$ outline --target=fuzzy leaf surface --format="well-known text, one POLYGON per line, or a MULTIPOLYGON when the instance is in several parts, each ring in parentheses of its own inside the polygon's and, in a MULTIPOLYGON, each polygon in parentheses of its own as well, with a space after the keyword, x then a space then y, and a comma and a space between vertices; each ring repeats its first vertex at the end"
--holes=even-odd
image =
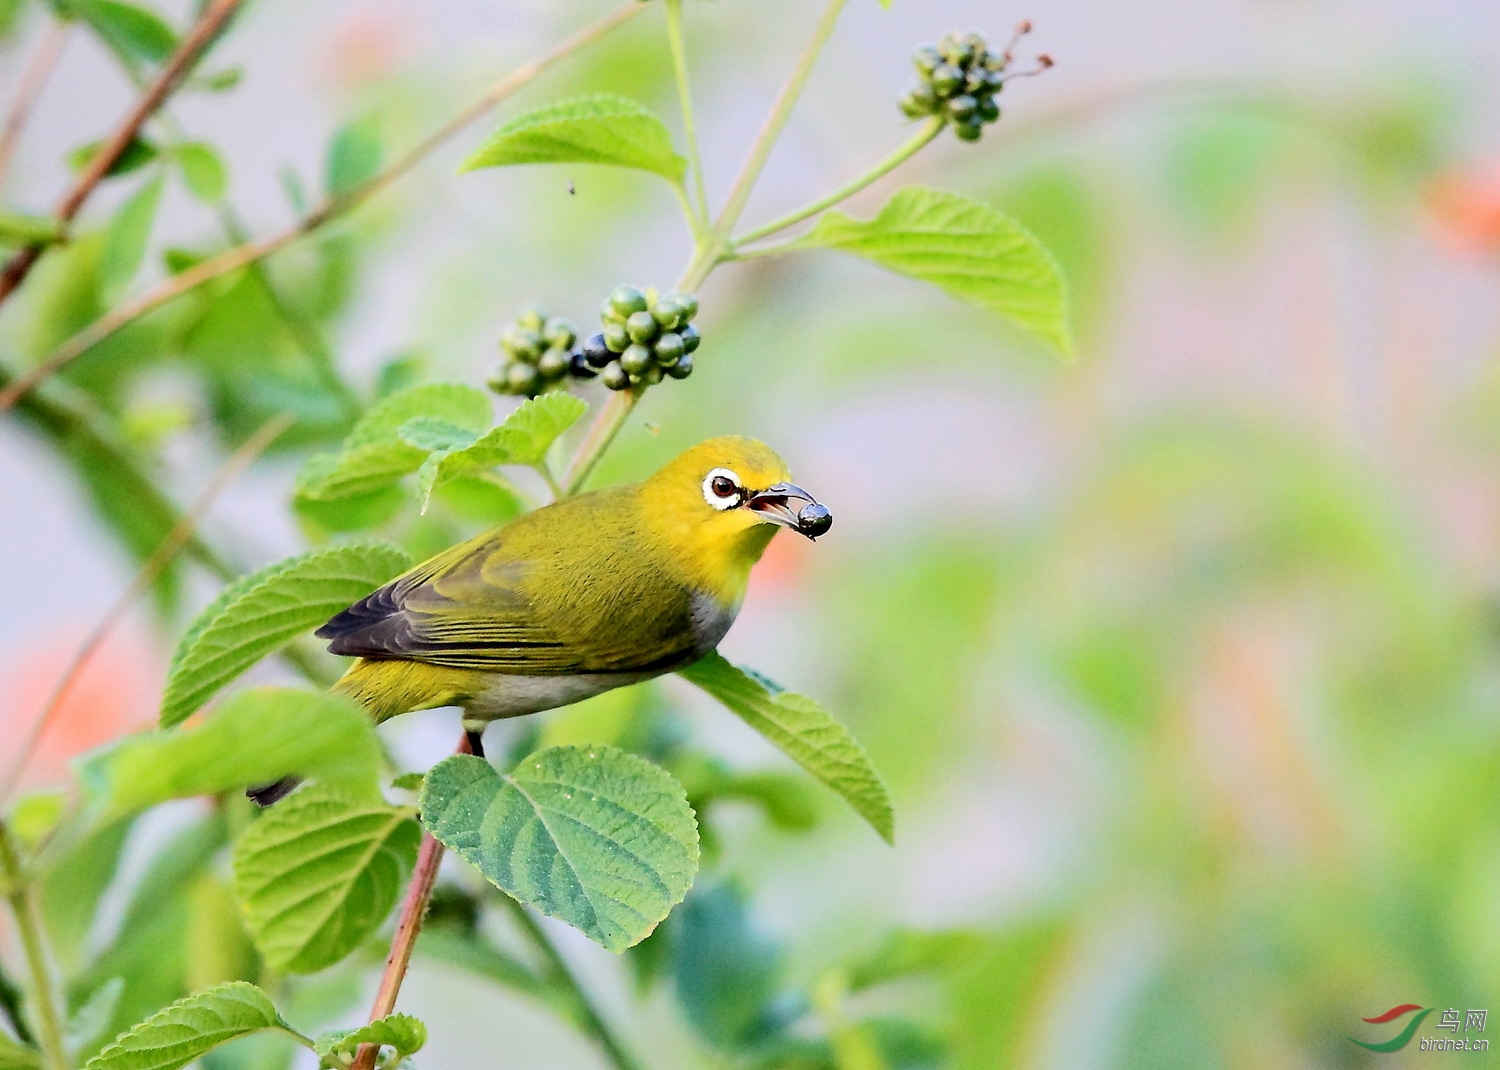
POLYGON ((685 895, 696 872, 699 853, 697 822, 682 787, 665 770, 617 748, 564 746, 537 751, 504 775, 477 756, 460 755, 443 760, 428 773, 421 796, 421 820, 436 838, 479 869, 492 883, 523 903, 569 923, 609 950, 620 952, 644 939, 685 895))
POLYGON ((894 842, 894 814, 888 791, 861 744, 815 700, 780 688, 768 679, 734 665, 715 652, 678 672, 731 710, 819 780, 841 796, 888 842, 894 842))
POLYGON ((402 549, 380 542, 356 542, 313 551, 284 560, 234 582, 196 618, 185 634, 171 663, 158 721, 168 728, 186 719, 228 683, 288 641, 326 622, 330 617, 405 570, 412 561, 402 549))

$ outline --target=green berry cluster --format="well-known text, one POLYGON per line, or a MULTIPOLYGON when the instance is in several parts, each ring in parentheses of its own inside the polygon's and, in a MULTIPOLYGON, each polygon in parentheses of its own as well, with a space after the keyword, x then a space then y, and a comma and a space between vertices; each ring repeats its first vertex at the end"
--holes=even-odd
POLYGON ((979 141, 984 126, 999 119, 1001 112, 994 98, 1003 87, 1010 52, 998 53, 990 50, 984 37, 976 32, 964 34, 952 33, 945 35, 937 47, 923 46, 914 53, 914 62, 919 74, 919 83, 902 98, 902 111, 910 118, 939 116, 952 124, 955 133, 962 141, 979 141))
POLYGON ((594 373, 574 350, 578 334, 576 326, 564 317, 548 317, 542 307, 532 304, 522 309, 514 322, 501 333, 500 346, 506 356, 495 368, 487 383, 497 393, 534 397, 547 390, 561 387, 570 375, 580 378, 594 378, 594 373))
POLYGON ((622 390, 632 385, 654 385, 667 376, 683 380, 693 373, 693 354, 700 342, 699 332, 689 323, 698 312, 698 300, 692 293, 674 292, 658 297, 654 290, 643 291, 629 285, 617 287, 601 307, 602 330, 582 343, 582 361, 597 371, 601 382, 611 390, 622 390))

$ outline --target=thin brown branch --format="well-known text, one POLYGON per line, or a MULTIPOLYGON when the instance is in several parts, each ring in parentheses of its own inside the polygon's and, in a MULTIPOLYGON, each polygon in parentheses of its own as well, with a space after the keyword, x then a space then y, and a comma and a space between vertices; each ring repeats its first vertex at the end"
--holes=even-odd
POLYGON ((284 413, 269 420, 245 441, 219 468, 198 498, 140 567, 130 584, 111 606, 74 655, 0 780, 0 801, 8 796, 16 785, 55 715, 90 661, 136 601, 146 592, 190 541, 215 501, 294 421, 284 413))
POLYGON ((77 357, 132 322, 208 282, 270 256, 342 216, 408 173, 441 145, 558 62, 647 9, 639 0, 628 0, 625 4, 581 29, 491 85, 481 96, 372 178, 337 197, 326 200, 285 231, 232 248, 198 264, 148 292, 113 309, 63 343, 46 358, 0 391, 0 413, 12 407, 17 400, 77 357))
POLYGON ((71 25, 68 21, 59 20, 53 22, 43 31, 40 39, 28 58, 19 77, 14 97, 0 128, 0 184, 8 173, 19 136, 26 124, 44 87, 58 64, 68 38, 71 25))
MULTIPOLYGON (((402 904, 391 946, 383 969, 379 986, 368 1019, 371 1023, 393 1012, 435 884, 444 848, 430 833, 424 830, 415 867, 402 904)), ((349 1070, 373 1070, 379 1047, 373 1043, 361 1046, 349 1070)), ((475 737, 466 732, 455 749, 457 754, 470 754, 476 752, 470 741, 475 737)))
MULTIPOLYGON (((242 4, 244 0, 214 0, 166 62, 160 72, 102 147, 93 154, 59 204, 56 215, 64 231, 100 182, 136 138, 143 125, 161 106, 190 71, 230 18, 242 4)), ((18 251, 0 272, 0 303, 4 302, 23 282, 39 258, 44 246, 34 245, 18 251)))

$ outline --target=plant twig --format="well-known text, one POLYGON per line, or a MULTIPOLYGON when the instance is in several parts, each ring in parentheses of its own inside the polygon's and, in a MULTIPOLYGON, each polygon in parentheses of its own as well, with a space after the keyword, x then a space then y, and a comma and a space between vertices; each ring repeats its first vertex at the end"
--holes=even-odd
MULTIPOLYGON (((240 7, 244 0, 213 0, 164 65, 159 73, 102 147, 93 153, 58 206, 56 214, 64 232, 97 186, 137 136, 142 126, 162 105, 214 40, 227 21, 240 7)), ((22 283, 41 255, 43 245, 32 245, 17 252, 0 272, 0 303, 4 302, 22 283)))
POLYGON ((188 269, 154 289, 116 307, 67 340, 34 367, 0 392, 0 413, 14 405, 16 400, 80 355, 129 324, 202 285, 276 253, 345 214, 407 173, 445 142, 554 65, 647 9, 648 5, 631 1, 575 32, 548 51, 517 68, 490 86, 480 97, 372 178, 336 197, 329 198, 283 232, 229 249, 188 269))
POLYGON ((741 171, 734 183, 714 227, 721 239, 726 239, 742 212, 753 188, 781 132, 784 128, 823 47, 832 32, 846 0, 830 0, 811 38, 799 56, 795 67, 780 91, 741 171))
POLYGON ((0 185, 7 176, 19 136, 27 122, 42 91, 57 65, 68 39, 71 23, 65 20, 56 20, 46 28, 20 74, 15 94, 0 129, 0 185))
POLYGON ((689 152, 690 165, 694 175, 694 184, 697 201, 697 211, 688 215, 695 233, 708 226, 710 211, 702 160, 697 134, 682 26, 682 0, 666 0, 666 24, 684 130, 689 152))
POLYGON ((530 910, 509 895, 503 893, 500 897, 529 941, 545 960, 550 978, 566 990, 576 1009, 579 1023, 594 1037, 616 1070, 642 1070, 642 1065, 629 1051, 603 1016, 575 973, 563 957, 554 942, 530 910))
POLYGON ((739 247, 771 235, 817 214, 857 193, 887 174, 928 144, 944 129, 945 123, 941 118, 928 118, 919 131, 889 155, 853 179, 813 202, 743 234, 731 241, 732 255, 737 254, 739 247))
MULTIPOLYGON (((377 993, 368 1018, 372 1022, 391 1014, 395 1006, 435 884, 444 848, 431 833, 423 830, 417 860, 400 911, 390 950, 386 959, 377 993)), ((364 1044, 360 1048, 349 1070, 373 1070, 379 1047, 374 1044, 364 1044)), ((465 731, 456 749, 457 754, 473 754, 478 749, 471 744, 477 737, 465 731)))
POLYGON ((14 789, 51 721, 90 660, 135 602, 144 594, 190 540, 215 501, 293 422, 290 416, 283 414, 270 419, 245 441, 222 465, 189 510, 181 517, 139 569, 129 586, 112 605, 72 658, 0 780, 0 800, 6 798, 14 789))
POLYGON ((20 857, 7 824, 0 819, 0 880, 22 944, 31 978, 29 995, 41 1053, 41 1070, 68 1070, 64 1031, 59 995, 44 944, 43 930, 34 895, 25 878, 20 857))

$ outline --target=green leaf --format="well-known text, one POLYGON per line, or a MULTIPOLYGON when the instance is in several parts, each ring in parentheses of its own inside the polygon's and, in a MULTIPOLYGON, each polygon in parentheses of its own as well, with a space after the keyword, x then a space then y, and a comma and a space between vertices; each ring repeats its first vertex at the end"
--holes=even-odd
POLYGON ((218 152, 209 144, 202 142, 188 142, 175 147, 174 156, 185 184, 194 197, 207 204, 214 204, 222 200, 227 190, 228 182, 227 168, 218 152))
POLYGON ((557 747, 535 752, 504 776, 479 757, 460 755, 442 761, 427 774, 419 805, 423 823, 437 839, 478 868, 491 882, 521 902, 572 925, 609 950, 620 952, 644 939, 684 896, 698 867, 698 827, 682 788, 668 773, 645 760, 612 747, 557 747))
POLYGON ((319 1056, 323 1067, 341 1067, 347 1065, 347 1059, 352 1058, 362 1044, 374 1044, 393 1049, 394 1054, 381 1065, 395 1065, 405 1058, 419 1051, 426 1043, 427 1031, 425 1023, 412 1016, 396 1012, 353 1030, 335 1030, 319 1035, 315 1042, 315 1049, 319 1056))
POLYGON ((552 443, 584 414, 588 406, 581 400, 563 392, 550 392, 525 402, 510 414, 502 424, 477 437, 470 435, 467 444, 459 443, 445 447, 438 446, 448 429, 435 428, 430 423, 419 426, 408 425, 402 430, 407 442, 431 442, 434 452, 423 461, 418 471, 418 499, 422 513, 426 512, 433 490, 439 485, 464 474, 501 465, 537 466, 543 462, 552 443))
POLYGON ((340 961, 377 930, 395 903, 415 857, 420 833, 411 809, 369 804, 333 789, 317 785, 299 792, 263 815, 240 840, 234 852, 235 891, 254 942, 270 967, 285 972, 310 974, 340 961))
POLYGON ((225 685, 290 640, 315 627, 411 566, 410 557, 401 549, 380 542, 351 542, 289 558, 235 581, 193 621, 177 649, 170 668, 161 705, 160 724, 167 728, 187 718, 225 685))
POLYGON ((117 976, 108 980, 94 990, 81 1006, 71 1013, 65 1027, 67 1049, 76 1057, 83 1052, 90 1051, 105 1039, 107 1030, 113 1019, 125 986, 124 978, 117 976))
MULTIPOLYGON (((155 146, 141 138, 135 138, 130 142, 105 173, 105 177, 113 177, 129 173, 139 169, 158 157, 159 152, 155 146)), ((66 161, 71 170, 80 171, 86 167, 94 156, 104 145, 104 141, 94 141, 79 147, 68 154, 66 161)))
POLYGON ((41 1064, 40 1054, 36 1049, 17 1040, 4 1032, 0 1032, 0 1070, 40 1070, 41 1064))
POLYGON ((177 1070, 231 1040, 265 1030, 279 1030, 298 1037, 282 1020, 267 995, 254 985, 241 981, 220 985, 181 999, 146 1019, 89 1060, 83 1070, 177 1070))
POLYGON ((95 31, 106 44, 129 65, 139 60, 155 64, 166 60, 175 50, 178 42, 174 31, 160 16, 145 8, 116 0, 73 0, 73 8, 95 31))
POLYGON ((813 699, 783 690, 765 678, 734 666, 715 652, 679 672, 682 676, 713 696, 834 791, 841 795, 888 842, 894 842, 894 814, 887 789, 861 745, 813 699))
POLYGON ((898 191, 873 219, 860 222, 838 211, 828 211, 796 245, 835 249, 868 259, 890 270, 932 283, 957 298, 996 312, 1067 354, 1072 350, 1066 283, 1052 255, 1026 230, 1009 217, 987 205, 956 194, 912 186, 898 191))
POLYGON ((343 443, 345 449, 397 440, 401 429, 407 422, 422 417, 438 419, 478 433, 489 427, 493 417, 493 407, 489 396, 477 388, 455 383, 432 383, 409 387, 384 397, 369 409, 355 425, 343 443))
POLYGON ((86 763, 81 774, 95 796, 103 800, 108 812, 138 811, 171 799, 218 794, 295 775, 312 776, 373 798, 374 772, 380 761, 380 747, 368 714, 358 704, 342 696, 281 687, 260 687, 236 693, 199 726, 153 732, 127 738, 123 743, 86 763))
POLYGON ((295 482, 295 494, 300 499, 319 501, 332 501, 370 494, 391 486, 405 476, 417 471, 428 456, 425 451, 402 442, 385 442, 361 446, 338 453, 317 454, 309 458, 297 475, 295 482))
POLYGON ((56 217, 21 213, 0 213, 0 244, 9 247, 52 244, 60 239, 61 228, 56 217))
POLYGON ((383 150, 378 121, 374 116, 367 116, 346 124, 336 132, 329 146, 325 169, 325 189, 330 198, 340 196, 369 180, 379 171, 383 150))
POLYGON ((659 117, 638 103, 619 96, 600 94, 572 98, 526 112, 506 122, 461 164, 460 173, 488 167, 538 163, 586 163, 634 168, 659 174, 675 183, 683 179, 687 161, 674 150, 668 129, 659 117))
POLYGON ((148 181, 120 207, 106 232, 101 265, 104 298, 107 304, 115 303, 128 288, 143 262, 164 185, 163 176, 157 175, 148 181))

